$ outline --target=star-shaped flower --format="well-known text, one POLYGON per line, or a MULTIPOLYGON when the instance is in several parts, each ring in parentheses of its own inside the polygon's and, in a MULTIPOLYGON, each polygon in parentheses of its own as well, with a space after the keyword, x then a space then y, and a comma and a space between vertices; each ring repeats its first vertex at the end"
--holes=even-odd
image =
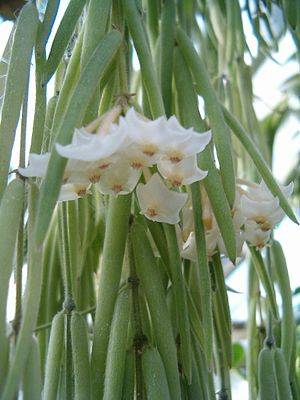
POLYGON ((204 179, 207 175, 207 171, 204 171, 198 168, 197 164, 197 160, 196 156, 192 156, 185 158, 178 163, 174 163, 169 160, 160 160, 157 165, 158 169, 162 176, 170 182, 172 186, 177 187, 183 185, 188 185, 200 180, 204 179))
POLYGON ((171 224, 175 224, 179 222, 180 218, 179 213, 186 202, 188 197, 187 193, 181 193, 170 190, 165 186, 160 176, 156 172, 145 185, 141 183, 137 185, 136 191, 139 204, 141 210, 141 214, 145 215, 148 219, 159 222, 163 222, 171 224))

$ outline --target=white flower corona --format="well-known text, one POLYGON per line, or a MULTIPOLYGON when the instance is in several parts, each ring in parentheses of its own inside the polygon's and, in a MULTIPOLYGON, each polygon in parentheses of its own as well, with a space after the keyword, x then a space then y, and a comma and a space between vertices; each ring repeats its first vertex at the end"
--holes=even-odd
POLYGON ((152 221, 163 222, 170 224, 174 224, 178 223, 180 219, 179 214, 180 211, 186 202, 188 197, 187 193, 181 193, 170 190, 165 186, 160 176, 156 172, 145 185, 141 183, 137 185, 136 191, 139 204, 142 214, 152 221))

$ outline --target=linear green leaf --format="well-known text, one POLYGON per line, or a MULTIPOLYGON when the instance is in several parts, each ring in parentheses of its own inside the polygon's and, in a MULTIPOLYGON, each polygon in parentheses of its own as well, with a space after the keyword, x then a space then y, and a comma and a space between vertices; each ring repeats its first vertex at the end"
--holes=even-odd
POLYGON ((156 118, 164 114, 164 107, 162 98, 154 66, 153 60, 151 54, 149 42, 137 8, 135 0, 124 0, 122 3, 129 28, 137 53, 140 62, 142 79, 145 86, 153 118, 156 118))
POLYGON ((72 350, 72 354, 74 370, 74 379, 75 383, 74 388, 75 396, 75 400, 90 399, 91 395, 91 381, 90 372, 89 349, 89 343, 88 332, 85 320, 83 316, 78 313, 74 311, 71 315, 71 332, 72 350))
POLYGON ((162 95, 167 116, 170 117, 172 114, 172 84, 173 62, 173 54, 175 38, 175 0, 168 0, 164 2, 162 9, 161 26, 161 40, 160 47, 161 51, 160 58, 160 82, 162 91, 162 95))
POLYGON ((180 348, 182 361, 183 371, 187 378, 188 382, 190 382, 192 378, 192 356, 191 349, 190 326, 188 316, 187 298, 184 279, 182 271, 181 260, 179 252, 175 227, 166 223, 164 227, 166 235, 168 251, 169 251, 169 261, 172 285, 175 299, 177 319, 181 346, 180 348))
POLYGON ((53 319, 52 324, 49 344, 46 365, 45 380, 43 392, 43 400, 56 400, 57 396, 57 392, 59 379, 61 371, 60 367, 63 353, 64 335, 64 314, 61 310, 53 319))
POLYGON ((128 329, 130 314, 130 292, 128 288, 121 291, 118 297, 116 304, 112 323, 106 362, 105 376, 104 393, 103 400, 119 399, 121 398, 124 379, 126 356, 126 350, 128 329))
POLYGON ((271 249, 272 253, 272 264, 276 272, 277 281, 279 288, 280 294, 282 301, 281 342, 281 346, 285 359, 288 371, 289 371, 293 349, 294 343, 294 335, 295 325, 294 316, 291 293, 292 293, 290 285, 289 276, 285 258, 281 245, 278 241, 273 241, 271 249))
POLYGON ((48 0, 43 20, 41 25, 40 25, 38 37, 37 45, 39 49, 39 52, 42 52, 45 47, 52 30, 58 10, 60 4, 60 0, 48 0))
POLYGON ((30 350, 27 362, 27 367, 24 373, 22 382, 23 400, 41 400, 42 384, 40 364, 40 358, 38 344, 35 338, 32 337, 30 346, 30 350))
POLYGON ((11 57, 12 46, 14 35, 15 30, 15 26, 14 26, 11 31, 10 35, 8 39, 5 47, 3 51, 2 56, 0 63, 0 115, 1 113, 2 107, 5 90, 5 88, 7 77, 7 73, 9 65, 10 55, 11 57))
POLYGON ((48 59, 46 63, 44 81, 47 83, 56 70, 63 55, 74 31, 77 21, 82 12, 84 6, 87 0, 71 0, 65 12, 61 22, 59 26, 53 41, 48 59))
POLYGON ((201 300, 200 308, 201 306, 203 328, 205 333, 206 345, 203 350, 205 354, 208 365, 210 365, 212 361, 213 343, 213 324, 212 301, 212 296, 211 281, 206 248, 204 226, 202 220, 202 210, 200 188, 198 183, 194 183, 191 187, 195 233, 195 238, 197 246, 197 265, 199 269, 200 288, 199 293, 201 300))
MULTIPOLYGON (((75 127, 80 125, 85 113, 86 108, 93 95, 93 90, 107 67, 111 62, 117 51, 121 42, 121 36, 119 32, 113 31, 108 34, 98 46, 84 69, 76 86, 57 132, 57 141, 62 144, 66 144, 70 142, 75 127)), ((54 149, 49 162, 49 167, 44 180, 42 184, 40 200, 37 213, 37 218, 38 222, 36 226, 35 236, 37 245, 41 245, 45 237, 60 188, 62 178, 65 165, 67 160, 59 156, 54 149)))
POLYGON ((6 310, 9 285, 9 281, 13 268, 13 264, 16 240, 24 201, 24 183, 19 179, 14 179, 7 187, 4 193, 0 208, 0 225, 3 232, 0 243, 0 272, 0 348, 3 349, 0 359, 0 387, 2 387, 4 380, 7 374, 7 370, 5 369, 6 359, 4 350, 7 346, 6 337, 6 310))
POLYGON ((0 200, 2 196, 7 182, 7 176, 9 169, 12 149, 15 137, 15 133, 19 117, 20 110, 24 95, 26 91, 32 51, 35 40, 39 19, 36 8, 33 3, 28 3, 23 7, 19 16, 13 40, 10 60, 8 69, 2 111, 0 129, 0 200))
POLYGON ((256 272, 266 292, 267 298, 273 317, 277 320, 279 317, 277 305, 274 288, 271 280, 266 268, 264 261, 260 252, 256 248, 252 246, 248 246, 252 257, 256 272))
POLYGON ((142 355, 142 365, 144 382, 148 399, 163 400, 170 400, 171 398, 169 393, 168 384, 167 380, 164 366, 159 353, 156 348, 146 348, 142 355))
POLYGON ((86 21, 84 29, 84 34, 82 51, 81 58, 81 68, 85 66, 86 63, 97 46, 104 36, 107 28, 108 19, 110 14, 111 0, 90 0, 88 6, 86 21))
POLYGON ((118 293, 120 281, 127 234, 129 227, 129 218, 131 203, 131 195, 126 195, 115 198, 111 198, 109 206, 102 259, 102 265, 99 282, 98 295, 95 318, 93 343, 91 359, 92 375, 92 395, 95 400, 103 397, 105 365, 107 352, 107 347, 109 342, 110 328, 113 316, 113 312, 118 293))
POLYGON ((170 393, 172 400, 180 400, 180 390, 179 375, 177 367, 177 363, 176 348, 170 319, 165 299, 165 291, 162 283, 160 271, 158 270, 152 250, 143 226, 135 223, 132 227, 132 239, 134 255, 136 262, 137 273, 146 296, 149 307, 158 348, 165 368, 170 393))
POLYGON ((7 377, 7 379, 3 394, 3 398, 9 400, 13 399, 17 392, 19 383, 25 367, 30 348, 30 344, 35 326, 38 314, 41 290, 42 278, 42 249, 35 246, 32 235, 32 226, 35 221, 35 212, 37 204, 38 194, 38 187, 34 184, 29 185, 28 220, 28 233, 29 239, 28 246, 29 250, 28 261, 28 277, 26 283, 24 298, 24 303, 23 316, 17 342, 16 348, 7 377))
POLYGON ((276 399, 275 386, 275 375, 274 370, 273 351, 265 346, 259 353, 258 364, 258 373, 259 395, 259 400, 272 400, 276 399))
MULTIPOLYGON (((230 208, 224 191, 220 175, 214 163, 211 144, 200 155, 199 160, 199 164, 202 169, 209 171, 207 176, 204 180, 204 185, 214 212, 227 252, 230 259, 234 261, 236 257, 236 252, 235 235, 230 208)), ((202 132, 206 129, 204 121, 202 120, 198 109, 197 100, 190 73, 184 60, 178 49, 175 49, 174 66, 175 81, 178 95, 178 107, 183 124, 187 127, 192 127, 197 131, 202 132)))
POLYGON ((184 31, 179 28, 178 27, 176 36, 181 52, 195 79, 198 88, 204 98, 207 113, 213 134, 213 138, 216 145, 217 152, 220 165, 220 172, 224 188, 229 204, 233 206, 235 195, 235 178, 232 154, 231 148, 230 133, 224 119, 221 108, 219 104, 217 96, 211 84, 209 75, 203 62, 195 50, 191 41, 184 31))

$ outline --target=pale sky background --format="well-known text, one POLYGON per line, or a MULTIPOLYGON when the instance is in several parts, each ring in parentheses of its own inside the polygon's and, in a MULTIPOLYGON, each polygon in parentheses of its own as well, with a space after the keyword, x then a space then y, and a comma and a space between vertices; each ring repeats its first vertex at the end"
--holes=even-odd
MULTIPOLYGON (((280 45, 279 52, 274 54, 275 59, 283 65, 278 65, 271 61, 266 62, 257 74, 254 80, 254 94, 263 101, 255 100, 255 107, 258 117, 261 118, 267 114, 270 109, 272 109, 280 97, 279 86, 286 78, 299 71, 299 67, 296 62, 290 62, 285 65, 283 64, 293 52, 294 46, 290 36, 286 36, 282 41, 280 45)), ((289 118, 277 135, 275 143, 273 171, 276 178, 282 183, 285 178, 287 173, 294 164, 299 155, 300 147, 300 134, 294 135, 299 129, 299 122, 294 118, 289 118)), ((300 232, 300 228, 286 217, 275 231, 275 238, 280 241, 285 253, 289 271, 292 290, 300 285, 299 260, 300 232)), ((245 298, 246 294, 247 280, 246 266, 244 265, 235 272, 228 280, 228 285, 243 294, 237 294, 229 293, 229 296, 234 320, 244 320, 247 314, 245 298)), ((238 379, 234 374, 233 379, 236 388, 233 395, 234 400, 240 399, 242 394, 244 400, 247 400, 247 383, 238 379)), ((12 24, 9 22, 4 22, 0 24, 0 54, 1 56, 10 32, 12 24)), ((255 55, 256 47, 256 39, 254 38, 247 23, 246 26, 246 32, 248 44, 255 55)), ((10 298, 10 306, 8 312, 8 318, 12 320, 13 316, 14 293, 11 289, 10 298)), ((31 104, 34 104, 34 85, 31 85, 30 91, 31 104)), ((61 7, 62 11, 66 8, 69 0, 61 0, 61 7)), ((62 12, 58 16, 53 32, 54 32, 62 16, 62 12)), ((28 128, 30 131, 32 123, 29 118, 28 128)))

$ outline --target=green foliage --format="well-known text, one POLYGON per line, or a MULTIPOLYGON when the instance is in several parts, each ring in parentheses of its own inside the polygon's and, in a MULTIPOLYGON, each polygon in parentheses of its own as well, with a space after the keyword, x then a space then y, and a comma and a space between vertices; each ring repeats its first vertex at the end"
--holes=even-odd
MULTIPOLYGON (((238 370, 249 383, 249 399, 300 399, 300 359, 299 320, 295 321, 288 270, 281 245, 272 238, 271 230, 259 220, 255 221, 262 234, 270 233, 267 242, 248 245, 247 257, 240 249, 239 241, 247 234, 245 222, 236 222, 238 202, 248 186, 255 189, 263 179, 272 199, 278 198, 277 214, 284 213, 294 222, 298 222, 283 188, 276 181, 271 170, 274 144, 279 131, 290 116, 298 118, 299 104, 291 106, 290 97, 299 98, 299 73, 284 81, 279 102, 261 121, 256 114, 253 79, 266 60, 273 60, 282 38, 289 34, 295 44, 293 60, 299 60, 300 38, 300 1, 246 1, 242 8, 238 0, 139 1, 135 0, 70 0, 50 43, 49 38, 61 9, 60 0, 26 3, 15 22, 0 62, 0 225, 2 230, 0 248, 0 400, 13 400, 22 389, 24 399, 65 399, 176 400, 232 398, 230 375, 232 369, 238 370), (107 165, 97 165, 99 176, 89 176, 90 183, 76 192, 75 199, 60 204, 62 187, 68 182, 69 161, 58 154, 56 143, 75 146, 74 130, 84 127, 81 138, 105 136, 112 123, 118 124, 133 105, 141 115, 156 121, 162 116, 176 116, 181 129, 192 128, 200 134, 211 128, 213 139, 197 159, 198 166, 209 173, 203 181, 173 188, 177 195, 189 198, 179 215, 180 222, 172 225, 151 218, 152 207, 142 213, 137 193, 105 195, 92 185, 112 162, 108 156, 107 165), (249 262, 246 344, 231 341, 235 328, 227 292, 226 270, 239 268, 239 257, 249 262), (10 171, 17 162, 23 167, 27 148, 32 152, 49 152, 50 160, 43 177, 24 177, 21 170, 10 171), (14 320, 8 324, 6 310, 13 273, 16 281, 16 303, 14 320), (246 17, 259 48, 255 58, 248 47, 244 23, 246 17), (189 246, 189 233, 194 234, 195 254, 187 258, 182 254, 189 246), (29 82, 35 82, 36 93, 33 105, 29 82), (218 235, 211 250, 209 235, 216 231, 218 235), (33 122, 32 134, 26 128, 32 115, 33 122), (54 94, 50 82, 54 76, 54 94)), ((295 181, 293 201, 300 201, 300 162, 287 175, 287 182, 295 181)), ((159 170, 159 166, 144 166, 139 179, 144 185, 159 170)))

